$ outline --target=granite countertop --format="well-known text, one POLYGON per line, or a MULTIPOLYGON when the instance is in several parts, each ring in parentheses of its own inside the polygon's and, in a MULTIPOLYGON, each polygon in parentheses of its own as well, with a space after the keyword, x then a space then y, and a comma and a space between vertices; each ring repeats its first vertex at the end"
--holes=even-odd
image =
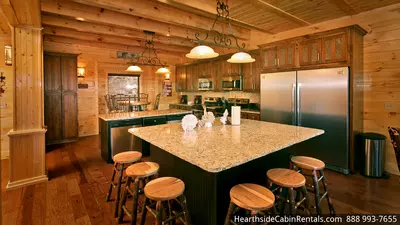
POLYGON ((152 110, 146 111, 128 112, 116 113, 104 114, 100 114, 99 117, 100 118, 106 121, 111 121, 127 119, 136 119, 148 117, 159 116, 175 115, 178 114, 191 113, 191 111, 175 109, 168 109, 164 110, 152 110))
POLYGON ((250 113, 260 114, 260 110, 250 109, 241 109, 241 112, 250 113))
POLYGON ((180 124, 168 124, 149 127, 131 128, 129 132, 142 139, 184 160, 209 172, 216 173, 245 163, 306 140, 324 133, 323 130, 266 122, 252 120, 242 119, 240 126, 222 125, 218 119, 212 128, 196 128, 194 131, 184 132, 180 124))

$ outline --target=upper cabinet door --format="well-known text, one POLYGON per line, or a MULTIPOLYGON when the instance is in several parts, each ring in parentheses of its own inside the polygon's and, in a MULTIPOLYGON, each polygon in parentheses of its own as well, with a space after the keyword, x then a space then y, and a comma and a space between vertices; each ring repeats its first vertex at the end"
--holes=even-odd
POLYGON ((277 66, 277 49, 276 47, 272 47, 270 48, 266 48, 261 50, 262 64, 263 69, 267 69, 274 68, 277 66))
POLYGON ((342 33, 337 35, 322 38, 322 59, 323 63, 327 63, 342 62, 347 61, 347 38, 346 33, 342 33))
POLYGON ((177 92, 181 92, 186 90, 186 67, 184 66, 177 66, 176 69, 176 90, 177 92))
POLYGON ((312 65, 321 63, 321 39, 313 39, 315 40, 310 40, 304 41, 299 43, 299 50, 300 66, 312 65))
POLYGON ((295 67, 295 44, 287 44, 289 45, 285 45, 279 46, 277 48, 277 67, 280 68, 288 68, 295 67))
POLYGON ((193 91, 198 90, 194 88, 198 86, 197 82, 198 72, 198 65, 191 65, 186 67, 186 90, 189 91, 193 91))

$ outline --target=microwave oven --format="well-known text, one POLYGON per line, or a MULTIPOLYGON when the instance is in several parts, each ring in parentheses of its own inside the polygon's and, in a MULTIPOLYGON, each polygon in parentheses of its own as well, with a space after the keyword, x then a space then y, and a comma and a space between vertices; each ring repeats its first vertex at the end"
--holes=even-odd
POLYGON ((242 82, 242 77, 240 76, 231 76, 227 77, 223 77, 222 80, 222 89, 226 91, 240 91, 243 89, 242 82))
POLYGON ((214 88, 213 89, 213 84, 212 80, 205 78, 202 78, 198 79, 198 90, 203 90, 201 91, 208 90, 213 90, 214 88))

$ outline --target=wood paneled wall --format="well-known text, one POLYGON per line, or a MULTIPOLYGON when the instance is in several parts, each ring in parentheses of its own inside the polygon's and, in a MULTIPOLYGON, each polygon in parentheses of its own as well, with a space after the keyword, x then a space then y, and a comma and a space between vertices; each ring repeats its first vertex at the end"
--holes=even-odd
POLYGON ((5 65, 3 49, 5 45, 11 45, 11 34, 2 34, 0 37, 0 49, 1 47, 0 56, 0 70, 6 78, 5 92, 0 99, 0 127, 1 149, 1 159, 8 158, 9 156, 9 138, 7 134, 13 127, 13 74, 13 67, 5 65))
POLYGON ((266 43, 277 41, 302 35, 329 30, 354 24, 358 24, 369 32, 364 37, 364 80, 363 84, 364 90, 364 125, 363 130, 366 132, 375 132, 383 134, 387 136, 386 147, 385 151, 386 155, 386 163, 385 167, 387 171, 396 174, 400 174, 397 166, 393 148, 389 141, 387 127, 390 126, 400 127, 400 24, 400 4, 393 5, 358 14, 353 16, 349 16, 317 24, 307 27, 296 29, 270 36, 266 39, 266 43))
MULTIPOLYGON (((78 89, 78 115, 79 137, 98 134, 98 115, 102 113, 106 113, 106 107, 104 95, 108 93, 107 78, 107 74, 130 74, 125 71, 128 65, 128 60, 116 59, 116 50, 105 49, 71 44, 49 42, 44 41, 44 51, 79 54, 78 59, 78 67, 85 67, 86 73, 83 83, 88 83, 89 89, 78 89)), ((145 72, 141 75, 140 82, 140 91, 149 94, 149 99, 153 104, 157 93, 161 93, 162 87, 163 76, 154 74, 156 68, 142 66, 142 68, 145 72)), ((169 103, 177 103, 179 99, 175 91, 172 97, 162 97, 160 103, 160 109, 167 108, 169 103)), ((181 57, 170 56, 172 57, 161 59, 171 65, 181 63, 181 57)), ((174 66, 170 67, 171 73, 171 81, 175 82, 174 75, 174 66)), ((173 83, 173 90, 175 90, 174 85, 173 83)))

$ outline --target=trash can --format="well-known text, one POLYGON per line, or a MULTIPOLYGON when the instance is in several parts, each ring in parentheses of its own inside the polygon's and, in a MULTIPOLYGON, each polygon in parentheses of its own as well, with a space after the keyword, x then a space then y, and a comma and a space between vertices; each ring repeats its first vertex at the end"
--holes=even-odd
POLYGON ((361 157, 362 163, 361 171, 363 175, 371 177, 382 177, 384 170, 384 155, 386 136, 376 133, 365 133, 360 135, 361 137, 361 157))

